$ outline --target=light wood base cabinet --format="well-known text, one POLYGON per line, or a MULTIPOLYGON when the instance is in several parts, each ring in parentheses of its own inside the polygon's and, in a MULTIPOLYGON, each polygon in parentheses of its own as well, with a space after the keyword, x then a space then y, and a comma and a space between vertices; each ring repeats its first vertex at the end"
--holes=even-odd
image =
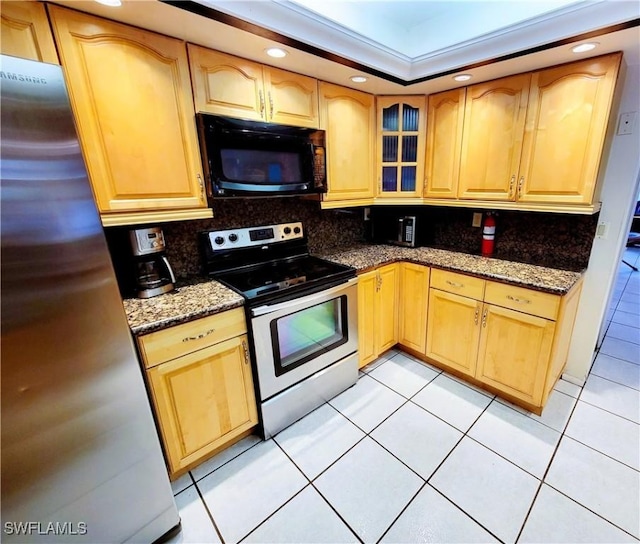
POLYGON ((130 224, 126 214, 137 213, 136 222, 144 221, 139 214, 149 211, 148 221, 162 221, 162 211, 170 212, 172 221, 178 210, 180 219, 188 218, 190 210, 197 218, 213 216, 207 206, 198 145, 186 49, 183 41, 55 6, 49 6, 50 17, 67 82, 80 139, 92 186, 101 216, 109 218, 109 224, 130 224))
POLYGON ((153 365, 146 372, 156 415, 172 479, 178 476, 248 432, 258 423, 257 412, 243 311, 238 309, 141 337, 138 341, 145 365, 153 365), (230 338, 226 335, 237 334, 240 317, 242 317, 242 334, 230 338), (163 353, 174 358, 158 364, 159 356, 163 353))
POLYGON ((398 311, 399 265, 391 264, 360 275, 358 282, 358 327, 359 349, 359 364, 360 368, 376 359, 380 354, 394 346, 398 341, 398 311))
POLYGON ((429 286, 430 268, 426 266, 404 262, 399 265, 400 271, 398 330, 398 343, 404 346, 424 354, 426 347, 427 313, 429 298, 429 286))

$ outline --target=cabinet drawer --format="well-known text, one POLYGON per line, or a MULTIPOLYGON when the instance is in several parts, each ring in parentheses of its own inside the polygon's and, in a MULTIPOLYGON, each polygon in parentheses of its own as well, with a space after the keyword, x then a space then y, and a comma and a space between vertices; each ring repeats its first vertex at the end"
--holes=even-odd
POLYGON ((561 299, 560 296, 515 286, 492 282, 487 282, 485 296, 485 301, 492 304, 552 320, 556 319, 561 299))
POLYGON ((245 314, 243 308, 237 308, 153 333, 139 337, 138 342, 146 369, 167 361, 168 361, 246 332, 245 314))
POLYGON ((485 288, 485 280, 465 275, 438 269, 432 269, 430 286, 447 292, 461 295, 478 300, 482 300, 485 288))

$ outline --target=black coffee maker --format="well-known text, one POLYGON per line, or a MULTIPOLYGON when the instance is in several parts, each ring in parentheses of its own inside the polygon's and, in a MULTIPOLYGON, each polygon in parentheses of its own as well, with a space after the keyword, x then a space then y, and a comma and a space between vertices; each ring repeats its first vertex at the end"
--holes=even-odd
POLYGON ((149 228, 135 229, 129 231, 132 252, 136 294, 138 298, 148 298, 172 291, 176 280, 172 269, 167 259, 165 252, 166 247, 162 230, 158 226, 149 228))

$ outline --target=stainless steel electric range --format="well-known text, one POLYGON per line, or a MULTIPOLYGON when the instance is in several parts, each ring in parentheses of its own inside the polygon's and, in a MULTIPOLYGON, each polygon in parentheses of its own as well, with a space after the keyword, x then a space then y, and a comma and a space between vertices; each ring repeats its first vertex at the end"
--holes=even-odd
POLYGON ((205 273, 244 296, 256 382, 256 388, 264 439, 270 437, 356 382, 358 374, 357 301, 357 279, 354 269, 310 255, 302 222, 200 233, 200 243, 205 273))

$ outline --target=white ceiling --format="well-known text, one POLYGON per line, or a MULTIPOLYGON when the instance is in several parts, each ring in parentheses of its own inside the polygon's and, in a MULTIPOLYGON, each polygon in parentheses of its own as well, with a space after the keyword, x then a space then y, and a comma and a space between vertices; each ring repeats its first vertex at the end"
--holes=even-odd
MULTIPOLYGON (((456 0, 440 1, 418 0, 196 0, 201 4, 341 57, 348 62, 335 62, 287 44, 288 56, 282 60, 266 57, 264 50, 280 43, 278 38, 260 36, 156 0, 124 0, 120 8, 110 8, 89 0, 54 0, 56 3, 172 36, 207 47, 376 94, 428 94, 464 85, 571 61, 580 58, 572 53, 568 44, 496 62, 501 57, 640 17, 640 2, 636 0, 558 0, 545 2, 530 0, 456 0), (474 76, 470 83, 453 82, 451 72, 461 68, 474 76), (368 76, 368 82, 359 85, 352 83, 349 78, 358 72, 368 76), (426 79, 410 85, 403 83, 421 78, 426 79)), ((589 56, 623 50, 626 64, 640 64, 640 26, 595 37, 600 44, 589 56)))

